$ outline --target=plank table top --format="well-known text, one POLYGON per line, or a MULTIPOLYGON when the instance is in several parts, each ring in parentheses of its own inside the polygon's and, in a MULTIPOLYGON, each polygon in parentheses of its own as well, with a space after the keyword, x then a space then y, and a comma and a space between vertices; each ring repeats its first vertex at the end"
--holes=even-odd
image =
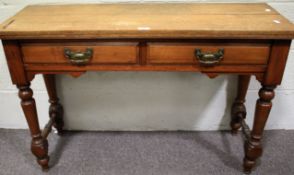
POLYGON ((294 25, 267 4, 261 3, 238 4, 236 3, 215 3, 207 4, 195 3, 180 4, 176 3, 174 4, 106 4, 76 5, 38 5, 28 6, 12 17, 0 25, 0 38, 5 39, 41 39, 47 38, 66 39, 83 38, 87 39, 100 38, 209 38, 231 38, 276 39, 289 39, 294 38, 294 25))

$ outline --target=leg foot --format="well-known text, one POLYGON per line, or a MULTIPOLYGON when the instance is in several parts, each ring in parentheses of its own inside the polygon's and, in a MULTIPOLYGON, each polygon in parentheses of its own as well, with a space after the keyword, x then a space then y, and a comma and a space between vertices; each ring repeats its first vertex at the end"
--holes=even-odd
POLYGON ((48 163, 49 164, 48 147, 48 141, 40 136, 36 136, 36 137, 32 139, 32 143, 31 148, 32 153, 37 157, 37 161, 38 163, 42 168, 42 170, 47 169, 49 169, 48 163))
POLYGON ((260 143, 253 143, 249 141, 246 141, 244 145, 245 151, 245 156, 243 162, 243 167, 244 173, 248 173, 247 174, 251 173, 251 172, 254 167, 256 163, 256 159, 262 155, 262 148, 260 143))

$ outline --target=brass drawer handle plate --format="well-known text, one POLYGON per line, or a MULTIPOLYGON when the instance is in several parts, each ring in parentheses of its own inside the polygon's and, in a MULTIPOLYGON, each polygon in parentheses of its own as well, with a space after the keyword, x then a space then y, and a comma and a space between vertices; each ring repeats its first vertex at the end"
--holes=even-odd
POLYGON ((202 49, 195 49, 195 55, 200 64, 206 66, 213 66, 217 64, 223 59, 224 55, 224 49, 223 48, 219 49, 216 53, 206 52, 208 53, 204 53, 200 50, 202 49))
POLYGON ((83 52, 79 52, 81 51, 75 52, 73 51, 68 48, 65 48, 64 50, 64 54, 66 58, 68 58, 70 62, 74 65, 85 65, 89 62, 93 55, 93 49, 91 48, 85 48, 87 49, 83 52))

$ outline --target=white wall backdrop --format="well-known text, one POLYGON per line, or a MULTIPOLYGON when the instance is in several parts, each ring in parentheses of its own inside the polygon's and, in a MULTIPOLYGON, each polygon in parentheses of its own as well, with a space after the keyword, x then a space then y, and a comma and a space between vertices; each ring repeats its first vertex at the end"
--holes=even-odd
MULTIPOLYGON (((236 76, 220 76, 212 80, 200 73, 156 72, 89 72, 77 79, 65 75, 57 77, 58 92, 65 109, 65 124, 67 129, 82 130, 216 130, 229 128, 230 107, 236 92, 236 76)), ((273 108, 266 129, 294 129, 294 50, 292 46, 283 83, 276 91, 273 108)), ((2 47, 0 47, 0 128, 27 128, 17 95, 17 90, 11 83, 2 47)), ((229 2, 213 0, 208 1, 202 0, 196 1, 188 0, 184 1, 176 0, 87 0, 0 0, 0 22, 15 13, 26 5, 37 3, 81 3, 137 2, 141 3, 148 2, 229 2)), ((32 83, 37 106, 41 126, 48 121, 48 99, 42 78, 38 75, 32 83)), ((294 23, 294 0, 274 0, 270 1, 260 0, 249 1, 240 0, 232 2, 268 2, 294 23)), ((253 77, 247 97, 248 121, 252 123, 255 102, 257 98, 257 93, 260 86, 253 77)))

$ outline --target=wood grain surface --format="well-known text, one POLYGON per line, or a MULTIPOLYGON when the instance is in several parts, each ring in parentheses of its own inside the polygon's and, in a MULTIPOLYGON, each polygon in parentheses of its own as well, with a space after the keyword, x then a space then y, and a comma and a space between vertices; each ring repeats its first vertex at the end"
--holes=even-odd
POLYGON ((213 3, 211 4, 125 4, 69 5, 39 5, 29 6, 25 8, 17 14, 4 22, 0 27, 0 38, 4 39, 51 38, 127 38, 204 38, 208 37, 213 38, 222 38, 287 39, 294 38, 294 25, 266 4, 217 4, 213 3))
POLYGON ((266 65, 269 57, 270 49, 270 44, 251 44, 229 43, 169 43, 163 42, 161 43, 148 43, 147 48, 147 62, 153 64, 197 64, 198 62, 195 55, 195 48, 200 49, 204 53, 216 53, 220 48, 224 49, 224 57, 219 64, 253 64, 266 65))
POLYGON ((49 43, 25 44, 21 44, 21 51, 22 49, 24 63, 69 63, 68 57, 67 59, 64 54, 64 49, 66 48, 70 49, 75 52, 82 52, 89 48, 93 49, 93 57, 91 59, 89 64, 96 63, 113 63, 120 64, 124 63, 133 64, 138 62, 139 56, 139 50, 138 43, 134 42, 108 42, 90 43, 76 42, 74 43, 49 43))

